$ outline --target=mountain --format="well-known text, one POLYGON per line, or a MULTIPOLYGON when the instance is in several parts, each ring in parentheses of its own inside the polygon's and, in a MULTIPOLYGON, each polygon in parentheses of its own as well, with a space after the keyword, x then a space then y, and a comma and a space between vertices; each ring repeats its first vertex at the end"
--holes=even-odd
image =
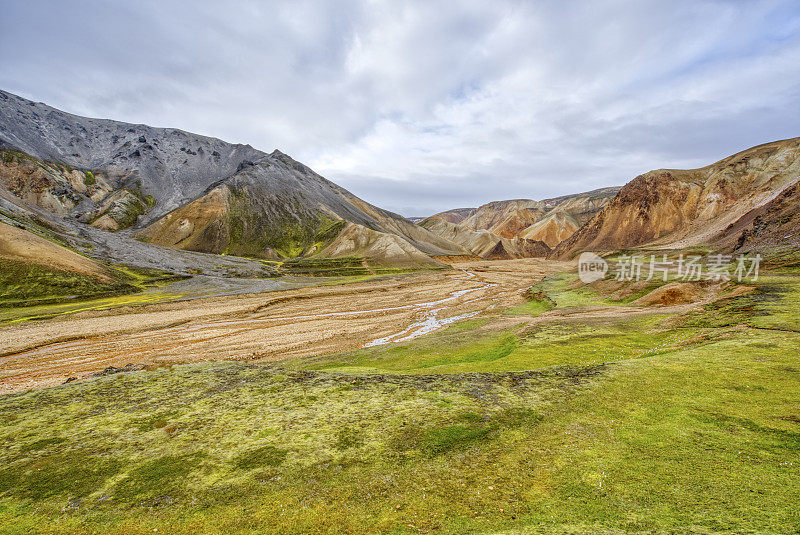
MULTIPOLYGON (((413 256, 419 264, 436 264, 430 255, 465 255, 467 250, 418 226, 400 216, 367 203, 279 151, 267 154, 247 145, 234 144, 178 130, 81 117, 0 90, 0 189, 12 194, 19 206, 42 208, 75 225, 86 224, 102 230, 115 231, 155 244, 193 251, 278 259, 328 254, 344 256, 358 252, 342 246, 328 248, 345 228, 351 237, 355 234, 368 241, 391 242, 405 249, 418 251, 413 256)), ((368 249, 376 261, 383 261, 380 247, 368 249)))
POLYGON ((695 245, 721 246, 732 250, 740 238, 752 244, 759 233, 765 238, 777 239, 784 232, 781 221, 787 217, 792 221, 796 202, 793 189, 800 176, 800 137, 760 145, 738 153, 703 168, 688 170, 654 170, 637 177, 622 188, 614 199, 569 238, 559 244, 549 256, 557 258, 570 258, 582 251, 605 250, 642 246, 664 248, 682 248, 695 245))
POLYGON ((714 243, 722 250, 740 253, 757 252, 761 250, 800 249, 800 183, 796 182, 782 191, 777 197, 765 204, 749 212, 727 227, 715 237, 714 243))
POLYGON ((570 236, 587 221, 618 192, 620 188, 603 188, 589 192, 542 200, 520 199, 490 202, 479 207, 452 210, 436 214, 419 223, 423 227, 455 243, 484 258, 519 258, 531 256, 545 256, 551 249, 570 236))
POLYGON ((490 202, 474 210, 458 224, 464 228, 475 230, 487 230, 505 238, 523 237, 543 241, 550 246, 554 246, 589 219, 618 192, 620 188, 603 188, 597 190, 538 201, 527 199, 522 199, 490 202))
MULTIPOLYGON (((434 214, 434 215, 428 217, 435 217, 446 221, 450 223, 456 224, 460 223, 474 212, 477 208, 458 208, 434 214)), ((415 221, 418 223, 427 218, 420 218, 420 221, 415 221)))
POLYGON ((461 246, 473 254, 482 258, 495 260, 545 256, 550 253, 551 248, 541 241, 521 238, 504 238, 487 230, 476 230, 466 229, 437 216, 431 216, 419 224, 421 226, 442 237, 461 246))
MULTIPOLYGON (((139 238, 152 243, 202 252, 221 253, 277 259, 322 253, 348 222, 352 224, 349 233, 360 232, 366 235, 375 232, 392 235, 405 241, 425 255, 466 254, 463 249, 392 213, 370 205, 279 151, 243 165, 239 171, 212 186, 196 199, 167 214, 135 234, 139 238)), ((336 248, 337 256, 348 254, 344 249, 336 248)))

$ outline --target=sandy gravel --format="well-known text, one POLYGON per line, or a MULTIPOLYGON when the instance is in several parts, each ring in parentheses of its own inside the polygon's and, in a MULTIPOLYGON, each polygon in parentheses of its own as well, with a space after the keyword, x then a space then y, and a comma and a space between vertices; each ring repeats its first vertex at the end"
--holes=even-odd
POLYGON ((243 360, 270 361, 356 349, 382 337, 391 337, 419 323, 432 308, 420 305, 435 302, 439 318, 475 313, 484 314, 521 302, 523 291, 546 274, 567 269, 567 264, 537 259, 507 261, 482 261, 455 265, 458 269, 445 272, 430 272, 346 285, 218 297, 181 302, 131 307, 71 315, 50 320, 0 327, 0 394, 61 383, 70 377, 84 377, 110 366, 122 367, 128 363, 154 365, 213 360, 243 360))

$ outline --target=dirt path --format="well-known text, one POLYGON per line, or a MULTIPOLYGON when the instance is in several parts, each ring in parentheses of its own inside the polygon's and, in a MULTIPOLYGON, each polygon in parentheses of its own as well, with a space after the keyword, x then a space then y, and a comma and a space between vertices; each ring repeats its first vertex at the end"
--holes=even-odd
POLYGON ((351 350, 366 345, 399 341, 430 332, 458 319, 475 316, 489 309, 511 306, 522 301, 521 293, 545 274, 564 270, 566 264, 534 259, 474 263, 460 264, 457 270, 434 272, 333 287, 315 287, 265 293, 229 296, 76 314, 52 320, 0 327, 0 394, 61 383, 69 377, 84 377, 110 366, 121 367, 129 363, 155 365, 212 360, 251 360, 274 361, 295 357, 351 350))

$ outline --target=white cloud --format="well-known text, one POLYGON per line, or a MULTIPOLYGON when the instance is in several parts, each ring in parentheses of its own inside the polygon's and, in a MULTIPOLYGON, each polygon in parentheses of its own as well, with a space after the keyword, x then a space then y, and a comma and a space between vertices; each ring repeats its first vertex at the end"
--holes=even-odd
POLYGON ((310 0, 290 3, 238 2, 222 7, 212 2, 148 2, 132 7, 125 3, 87 1, 78 5, 55 2, 9 3, 0 22, 0 46, 4 51, 1 87, 73 112, 165 126, 174 126, 269 150, 276 146, 372 202, 411 215, 502 198, 543 197, 621 183, 650 168, 703 165, 742 148, 777 138, 796 136, 800 117, 800 9, 791 1, 735 2, 600 1, 591 3, 502 1, 332 2, 310 0), (36 20, 42 30, 34 33, 13 20, 36 20))

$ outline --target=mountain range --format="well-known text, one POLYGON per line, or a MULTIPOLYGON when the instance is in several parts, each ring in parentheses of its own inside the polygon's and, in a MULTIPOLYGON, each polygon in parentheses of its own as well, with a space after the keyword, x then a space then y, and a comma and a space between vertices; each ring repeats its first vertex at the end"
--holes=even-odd
MULTIPOLYGON (((81 117, 0 90, 0 223, 26 229, 49 228, 71 247, 97 259, 184 272, 197 262, 212 270, 260 269, 260 260, 354 258, 368 266, 438 269, 448 257, 503 259, 530 257, 571 258, 583 250, 603 251, 639 247, 673 249, 702 245, 729 251, 800 245, 797 183, 800 176, 800 138, 769 143, 748 149, 708 166, 691 170, 655 170, 638 176, 625 185, 541 200, 519 199, 490 202, 479 207, 453 209, 413 221, 362 200, 279 150, 269 153, 180 130, 81 117)), ((31 240, 15 232, 2 232, 0 250, 15 251, 31 240)))
POLYGON ((177 130, 80 117, 0 91, 0 196, 27 214, 40 208, 54 215, 74 234, 82 225, 119 233, 127 239, 191 251, 278 260, 299 257, 361 256, 376 264, 412 266, 439 265, 431 256, 467 254, 461 247, 393 213, 371 205, 277 150, 268 154, 249 147, 177 130))

